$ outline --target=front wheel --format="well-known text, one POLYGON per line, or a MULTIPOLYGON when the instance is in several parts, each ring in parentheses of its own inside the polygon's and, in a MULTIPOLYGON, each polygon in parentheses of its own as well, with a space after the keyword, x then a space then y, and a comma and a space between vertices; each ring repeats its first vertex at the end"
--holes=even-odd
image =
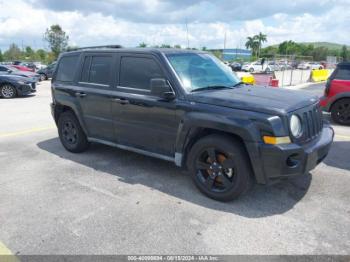
POLYGON ((221 201, 230 201, 237 198, 251 187, 252 183, 252 173, 248 157, 243 145, 230 137, 215 135, 210 135, 199 140, 192 148, 189 153, 188 161, 187 163, 195 184, 199 190, 210 198, 221 201))
POLYGON ((350 125, 350 98, 345 98, 347 99, 342 99, 336 102, 332 107, 331 112, 331 116, 334 122, 335 122, 342 125, 350 125))
POLYGON ((79 121, 71 111, 68 111, 61 114, 58 121, 58 127, 59 137, 62 144, 68 151, 75 153, 79 153, 85 151, 89 147, 89 143, 85 134, 83 130, 80 125, 79 121))
POLYGON ((16 97, 17 93, 15 87, 9 84, 6 84, 0 87, 0 92, 2 97, 7 99, 16 97))

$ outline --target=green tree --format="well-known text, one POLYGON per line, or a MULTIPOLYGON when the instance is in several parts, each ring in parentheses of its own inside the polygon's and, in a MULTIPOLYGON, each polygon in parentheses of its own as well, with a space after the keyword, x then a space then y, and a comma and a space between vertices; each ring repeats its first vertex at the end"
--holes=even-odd
POLYGON ((148 45, 144 42, 141 43, 137 46, 140 48, 146 48, 147 46, 148 45))
POLYGON ((217 57, 217 58, 222 59, 222 51, 218 50, 214 50, 213 52, 212 50, 212 54, 217 57))
POLYGON ((343 59, 343 61, 347 61, 348 59, 348 53, 347 46, 345 45, 342 46, 341 55, 340 55, 343 59))
POLYGON ((175 45, 174 44, 174 48, 179 49, 181 49, 181 45, 177 45, 179 44, 175 45))
POLYGON ((159 47, 162 48, 170 48, 172 47, 168 44, 163 44, 159 47))
POLYGON ((259 42, 256 36, 252 36, 254 37, 247 37, 247 42, 245 44, 246 48, 251 50, 252 51, 252 55, 254 56, 258 54, 259 44, 259 42))
POLYGON ((15 43, 11 44, 9 48, 4 54, 4 59, 10 61, 16 60, 20 60, 22 57, 22 53, 20 49, 15 43))
POLYGON ((42 49, 38 49, 36 52, 36 55, 41 62, 46 62, 47 54, 47 52, 46 51, 42 49))
POLYGON ((258 52, 258 57, 260 57, 261 53, 262 44, 265 42, 267 42, 267 35, 263 34, 260 32, 259 34, 255 36, 255 37, 259 44, 258 49, 259 47, 258 51, 259 53, 258 52))
POLYGON ((1 49, 0 50, 0 62, 3 62, 4 60, 3 55, 1 49))
POLYGON ((36 59, 35 52, 30 46, 26 46, 24 55, 25 57, 25 59, 30 60, 34 60, 36 59))
POLYGON ((58 57, 60 53, 66 49, 68 45, 69 37, 62 29, 60 25, 56 24, 47 29, 45 33, 44 38, 48 43, 50 47, 52 52, 56 58, 58 57))
POLYGON ((301 55, 301 45, 298 44, 293 41, 289 40, 290 41, 285 41, 280 44, 278 48, 279 52, 279 54, 288 55, 301 55))
POLYGON ((262 48, 261 51, 261 57, 274 57, 277 53, 278 55, 278 47, 274 46, 269 46, 265 48, 262 48))

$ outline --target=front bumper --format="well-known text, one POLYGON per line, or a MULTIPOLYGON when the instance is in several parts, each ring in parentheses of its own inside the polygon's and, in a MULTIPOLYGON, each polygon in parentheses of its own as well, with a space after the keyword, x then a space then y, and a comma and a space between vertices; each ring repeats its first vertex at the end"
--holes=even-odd
POLYGON ((327 156, 334 138, 334 131, 329 125, 325 125, 318 138, 304 145, 291 144, 279 145, 266 145, 264 144, 260 146, 260 153, 262 160, 265 177, 268 182, 282 178, 287 177, 301 175, 307 173, 314 168, 327 156))
POLYGON ((31 83, 20 85, 16 88, 17 90, 18 95, 22 96, 27 95, 33 93, 37 92, 36 91, 36 83, 34 82, 32 83, 31 83))

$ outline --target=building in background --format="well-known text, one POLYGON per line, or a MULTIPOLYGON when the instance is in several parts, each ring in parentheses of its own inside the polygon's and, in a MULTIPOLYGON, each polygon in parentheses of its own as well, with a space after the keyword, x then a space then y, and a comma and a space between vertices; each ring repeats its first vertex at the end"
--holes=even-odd
POLYGON ((235 48, 237 49, 219 49, 209 50, 214 53, 220 52, 221 54, 221 59, 224 61, 230 61, 239 60, 248 61, 251 59, 252 53, 250 50, 235 48))

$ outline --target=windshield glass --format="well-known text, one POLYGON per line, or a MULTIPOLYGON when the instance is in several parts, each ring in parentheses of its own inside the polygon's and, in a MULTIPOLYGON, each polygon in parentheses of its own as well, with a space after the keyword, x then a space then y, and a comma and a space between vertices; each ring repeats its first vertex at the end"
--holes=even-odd
POLYGON ((225 87, 232 87, 240 82, 231 69, 214 56, 209 54, 193 53, 179 53, 177 54, 168 54, 167 58, 179 77, 185 89, 190 92, 198 89, 202 89, 208 87, 218 86, 225 87))

